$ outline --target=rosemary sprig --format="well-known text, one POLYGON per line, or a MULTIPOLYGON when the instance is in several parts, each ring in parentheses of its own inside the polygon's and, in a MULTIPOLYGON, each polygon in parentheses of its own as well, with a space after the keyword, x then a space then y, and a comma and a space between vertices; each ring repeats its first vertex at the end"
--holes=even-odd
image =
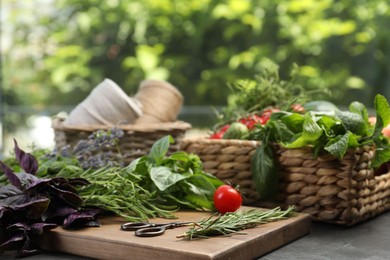
POLYGON ((184 234, 177 236, 179 238, 187 238, 191 240, 194 238, 208 238, 211 236, 226 235, 234 233, 239 234, 245 234, 239 231, 246 229, 253 228, 258 225, 264 224, 288 218, 295 214, 294 207, 290 206, 287 210, 283 210, 279 207, 268 210, 252 209, 241 211, 227 213, 223 215, 219 213, 217 216, 213 215, 208 218, 204 218, 199 221, 194 223, 184 234))

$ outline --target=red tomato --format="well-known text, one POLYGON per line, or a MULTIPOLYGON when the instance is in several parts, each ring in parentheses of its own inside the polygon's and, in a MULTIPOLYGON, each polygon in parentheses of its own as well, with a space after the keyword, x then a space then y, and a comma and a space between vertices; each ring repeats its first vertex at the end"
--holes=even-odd
POLYGON ((263 118, 257 115, 251 115, 244 118, 242 118, 237 122, 239 122, 247 126, 248 129, 250 130, 254 128, 256 124, 264 124, 264 122, 263 118))
POLYGON ((226 124, 228 125, 225 125, 218 131, 210 136, 210 139, 222 139, 225 132, 229 129, 230 125, 231 124, 226 124))
POLYGON ((236 189, 229 185, 221 185, 221 186, 217 188, 214 194, 213 198, 215 207, 217 211, 223 214, 227 213, 228 212, 234 212, 240 207, 242 203, 242 199, 241 195, 236 189))
POLYGON ((301 112, 305 112, 305 111, 304 107, 300 104, 293 104, 292 103, 291 108, 294 112, 300 113, 301 112))
POLYGON ((261 115, 262 118, 264 122, 264 125, 270 118, 272 113, 274 112, 278 112, 281 110, 277 108, 270 108, 268 109, 263 110, 262 114, 261 115))

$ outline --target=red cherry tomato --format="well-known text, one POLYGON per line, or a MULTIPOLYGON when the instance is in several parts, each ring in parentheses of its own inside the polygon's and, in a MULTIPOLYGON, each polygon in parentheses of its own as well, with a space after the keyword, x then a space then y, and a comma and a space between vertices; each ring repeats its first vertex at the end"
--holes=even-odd
POLYGON ((213 197, 215 208, 216 208, 218 212, 224 214, 228 212, 234 212, 238 209, 239 209, 242 203, 242 197, 241 195, 236 189, 229 185, 221 185, 221 186, 217 188, 215 192, 213 197))
POLYGON ((305 112, 305 111, 304 107, 300 104, 293 104, 292 103, 291 108, 293 112, 301 113, 305 112))
POLYGON ((268 122, 272 114, 272 113, 277 112, 278 112, 281 110, 277 108, 271 108, 267 109, 263 110, 263 111, 261 115, 261 116, 264 122, 264 124, 268 122))
POLYGON ((239 122, 246 125, 249 130, 250 130, 254 128, 256 124, 264 124, 263 118, 257 115, 251 115, 244 118, 239 119, 238 123, 239 122))
POLYGON ((221 129, 210 136, 210 139, 222 139, 225 132, 229 129, 230 125, 231 124, 226 124, 228 125, 224 125, 221 129))

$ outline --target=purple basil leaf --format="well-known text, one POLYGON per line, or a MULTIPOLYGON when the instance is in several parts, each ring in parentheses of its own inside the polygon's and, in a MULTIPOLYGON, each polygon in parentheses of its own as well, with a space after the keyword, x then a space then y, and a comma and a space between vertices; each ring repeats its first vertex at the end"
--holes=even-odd
POLYGON ((64 220, 63 227, 66 228, 75 228, 81 226, 86 226, 85 224, 91 221, 93 221, 96 215, 102 211, 99 209, 90 209, 88 210, 80 211, 70 215, 64 220))
POLYGON ((21 189, 21 184, 19 179, 11 169, 1 161, 0 162, 0 167, 2 168, 8 179, 11 184, 20 189, 21 189))
POLYGON ((26 203, 16 205, 11 208, 14 210, 19 211, 23 211, 26 216, 26 217, 35 219, 41 217, 46 211, 50 203, 50 199, 40 196, 30 198, 26 203))
POLYGON ((20 233, 19 233, 15 235, 6 241, 2 244, 1 243, 0 248, 4 247, 9 246, 15 243, 19 243, 27 238, 26 237, 26 236, 24 232, 20 233))
POLYGON ((23 247, 21 249, 17 251, 17 253, 16 257, 19 258, 25 257, 33 255, 40 253, 40 251, 35 248, 33 248, 30 241, 30 238, 27 234, 23 247))
POLYGON ((27 191, 29 191, 33 189, 37 189, 39 186, 46 185, 52 180, 47 178, 46 179, 42 179, 37 177, 34 175, 27 173, 19 173, 15 175, 19 178, 19 179, 23 188, 27 191))
POLYGON ((67 179, 60 177, 56 177, 52 178, 51 186, 58 187, 59 189, 59 187, 63 190, 74 193, 78 193, 77 189, 69 183, 68 179, 67 179))
POLYGON ((13 231, 28 231, 30 230, 30 226, 27 225, 27 224, 19 222, 20 223, 16 223, 11 225, 7 227, 8 230, 13 231))
POLYGON ((26 173, 29 173, 35 175, 37 171, 38 167, 38 163, 34 156, 32 154, 28 153, 26 153, 18 147, 17 141, 14 138, 14 146, 15 156, 19 163, 19 165, 23 168, 26 173))
POLYGON ((44 221, 53 220, 57 218, 61 218, 62 221, 64 219, 62 218, 69 216, 69 215, 74 213, 78 210, 74 208, 67 205, 60 205, 52 200, 52 204, 51 202, 49 209, 42 215, 42 220, 44 221))
POLYGON ((51 188, 56 192, 56 196, 63 201, 76 208, 82 205, 83 201, 80 196, 76 193, 68 191, 61 189, 61 187, 56 187, 52 185, 51 184, 51 188))
POLYGON ((58 225, 54 223, 35 223, 31 225, 31 229, 35 235, 36 234, 40 235, 43 234, 45 231, 56 228, 58 225))
POLYGON ((43 220, 59 217, 66 217, 78 211, 74 208, 69 206, 58 206, 55 208, 50 210, 50 213, 49 210, 43 215, 43 220))
POLYGON ((25 194, 21 190, 14 186, 10 185, 7 185, 0 188, 0 206, 5 207, 10 207, 24 203, 25 203, 29 200, 29 196, 25 194))

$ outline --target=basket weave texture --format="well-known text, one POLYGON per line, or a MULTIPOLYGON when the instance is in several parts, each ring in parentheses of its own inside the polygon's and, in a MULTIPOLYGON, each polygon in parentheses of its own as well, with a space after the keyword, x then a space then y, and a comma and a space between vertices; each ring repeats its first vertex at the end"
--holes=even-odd
MULTIPOLYGON (((181 141, 184 137, 187 130, 191 128, 191 124, 180 121, 176 121, 174 122, 144 124, 139 124, 117 125, 115 127, 122 129, 124 132, 124 136, 119 141, 119 147, 122 154, 126 154, 125 160, 129 162, 142 156, 148 154, 153 144, 161 138, 167 135, 171 135, 174 139, 175 143, 170 145, 168 153, 179 151, 181 141)), ((65 126, 63 123, 63 119, 57 118, 52 119, 52 126, 55 136, 55 144, 56 148, 61 148, 67 145, 74 146, 79 140, 86 139, 93 132, 99 130, 107 130, 112 128, 113 126, 103 125, 73 126, 65 126)), ((117 152, 117 150, 113 150, 113 152, 117 152)))
POLYGON ((276 201, 263 201, 256 190, 252 179, 251 162, 256 149, 261 143, 256 141, 200 138, 193 139, 184 139, 181 143, 181 149, 199 155, 204 164, 205 171, 213 174, 223 181, 230 182, 233 186, 239 185, 244 197, 243 204, 265 207, 285 206, 294 205, 299 212, 310 214, 315 221, 331 223, 350 226, 373 217, 390 209, 390 172, 375 177, 371 164, 375 151, 373 146, 365 146, 348 150, 343 159, 339 159, 328 153, 322 154, 314 158, 312 149, 308 147, 296 149, 287 149, 274 144, 274 154, 278 165, 279 181, 279 189, 276 201))
MULTIPOLYGON (((326 222, 350 226, 368 219, 390 209, 390 172, 375 177, 371 164, 375 151, 374 146, 365 146, 348 150, 343 159, 339 159, 327 153, 314 158, 312 149, 308 147, 296 149, 286 149, 279 146, 275 146, 275 153, 279 167, 279 185, 278 204, 287 205, 295 205, 296 209, 301 212, 310 214, 316 221, 326 222)), ((259 205, 265 206, 266 202, 259 205)))
POLYGON ((251 167, 251 161, 252 157, 260 143, 257 141, 244 140, 222 139, 194 138, 185 138, 181 143, 181 149, 189 153, 193 153, 198 155, 202 161, 205 171, 214 175, 225 182, 235 186, 239 186, 240 192, 244 195, 243 202, 244 204, 249 205, 254 203, 259 200, 259 195, 255 188, 252 178, 251 167))

